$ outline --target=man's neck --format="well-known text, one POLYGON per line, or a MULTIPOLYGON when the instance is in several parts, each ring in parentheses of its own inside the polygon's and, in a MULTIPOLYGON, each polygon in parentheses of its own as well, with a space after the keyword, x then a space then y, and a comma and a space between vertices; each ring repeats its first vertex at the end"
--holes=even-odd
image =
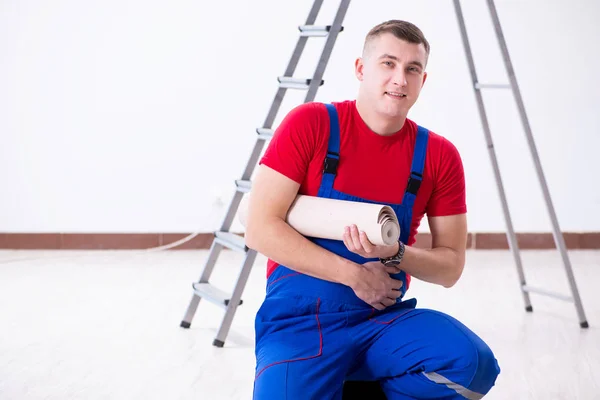
POLYGON ((363 101, 359 98, 356 99, 356 107, 360 116, 368 127, 375 133, 382 136, 390 136, 401 130, 406 120, 406 117, 390 118, 377 114, 374 110, 364 106, 363 101))

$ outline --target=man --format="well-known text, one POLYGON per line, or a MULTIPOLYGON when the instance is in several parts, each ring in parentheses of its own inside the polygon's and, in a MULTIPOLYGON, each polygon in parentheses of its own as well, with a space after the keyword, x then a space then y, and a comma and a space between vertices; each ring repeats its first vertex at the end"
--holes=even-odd
POLYGON ((362 56, 355 61, 355 72, 360 85, 356 100, 332 104, 308 103, 294 108, 280 124, 260 163, 250 196, 245 238, 247 245, 268 257, 266 297, 256 317, 256 368, 254 399, 340 399, 344 382, 350 380, 379 381, 388 399, 479 399, 491 389, 500 371, 492 351, 480 338, 452 317, 436 311, 416 308, 416 299, 403 300, 411 277, 446 287, 455 285, 463 270, 467 235, 464 172, 459 152, 448 140, 417 125, 406 117, 425 84, 429 45, 419 28, 408 22, 391 20, 374 27, 367 35, 362 56), (346 228, 343 242, 303 237, 285 222, 286 213, 298 194, 344 200, 388 204, 394 209, 401 223, 401 236, 393 246, 374 246, 355 225, 346 228), (427 213, 432 236, 432 249, 412 248, 421 218, 427 213))

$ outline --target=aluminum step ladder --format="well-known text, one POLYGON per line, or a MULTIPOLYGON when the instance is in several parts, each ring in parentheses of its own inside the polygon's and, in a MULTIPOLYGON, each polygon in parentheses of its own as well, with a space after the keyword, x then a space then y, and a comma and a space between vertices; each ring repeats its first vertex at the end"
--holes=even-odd
POLYGON ((342 24, 351 0, 341 0, 332 24, 327 26, 314 26, 315 22, 324 0, 315 0, 304 25, 299 26, 299 35, 296 45, 283 76, 278 77, 278 88, 263 125, 256 130, 257 134, 255 145, 240 179, 235 181, 236 189, 219 231, 215 232, 213 241, 199 281, 192 283, 193 295, 180 326, 184 328, 190 327, 201 297, 225 309, 224 316, 213 343, 215 347, 223 347, 237 309, 243 302, 241 297, 257 255, 256 251, 248 248, 242 236, 229 232, 243 196, 251 190, 251 178, 265 144, 273 135, 272 126, 288 89, 306 90, 304 103, 313 101, 320 86, 324 85, 323 76, 338 35, 343 29, 342 24), (221 252, 225 248, 244 253, 244 259, 233 292, 228 293, 210 284, 210 278, 221 252), (312 37, 326 38, 312 78, 297 78, 293 76, 308 39, 312 37))
POLYGON ((527 312, 532 312, 533 308, 531 304, 529 293, 535 293, 574 303, 581 328, 589 327, 583 308, 564 240, 551 199, 524 105, 499 19, 494 0, 487 0, 488 7, 509 80, 509 84, 484 84, 479 82, 476 71, 461 7, 460 0, 453 0, 457 18, 471 76, 479 113, 485 136, 501 202, 507 230, 507 239, 517 267, 519 282, 527 312), (568 296, 528 285, 525 278, 519 247, 513 226, 494 148, 487 116, 482 96, 482 89, 507 89, 512 90, 530 151, 552 225, 555 244, 560 253, 568 280, 572 296, 568 296))

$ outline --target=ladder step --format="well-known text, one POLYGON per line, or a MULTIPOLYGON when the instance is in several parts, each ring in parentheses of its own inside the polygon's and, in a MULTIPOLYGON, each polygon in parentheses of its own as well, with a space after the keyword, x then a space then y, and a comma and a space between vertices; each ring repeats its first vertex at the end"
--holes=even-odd
POLYGON ((573 302, 573 298, 569 296, 554 292, 543 289, 537 288, 527 285, 522 285, 522 290, 526 292, 539 294, 544 295, 568 302, 573 302))
POLYGON ((230 249, 246 253, 248 249, 245 244, 245 239, 242 237, 233 233, 221 231, 215 233, 215 237, 214 240, 218 243, 230 249))
MULTIPOLYGON (((325 26, 303 25, 297 28, 301 31, 300 36, 307 37, 323 37, 328 35, 332 25, 325 26)), ((341 27, 340 32, 345 28, 341 27)))
MULTIPOLYGON (((220 289, 214 286, 209 283, 199 283, 197 282, 192 284, 193 289, 195 294, 206 300, 207 300, 223 308, 227 308, 230 302, 231 295, 220 289)), ((243 300, 240 299, 239 305, 243 304, 243 300)))
POLYGON ((476 89, 510 89, 512 85, 508 84, 490 84, 480 83, 476 83, 475 86, 476 89))
POLYGON ((245 180, 236 180, 235 182, 237 187, 237 191, 244 193, 246 193, 250 192, 251 188, 251 181, 245 180))
POLYGON ((265 128, 258 128, 257 131, 259 139, 264 140, 269 140, 273 137, 274 133, 275 132, 271 129, 265 128))
MULTIPOLYGON (((288 77, 282 76, 284 77, 278 77, 278 81, 280 82, 280 87, 282 88, 293 89, 308 90, 312 79, 307 79, 288 77)), ((321 87, 324 83, 324 80, 321 80, 320 85, 321 87)))

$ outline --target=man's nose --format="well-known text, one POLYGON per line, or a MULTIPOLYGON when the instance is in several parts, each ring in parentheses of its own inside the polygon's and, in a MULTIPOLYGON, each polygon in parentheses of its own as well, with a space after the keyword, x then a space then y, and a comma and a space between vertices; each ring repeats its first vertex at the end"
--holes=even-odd
POLYGON ((395 73, 393 79, 395 84, 401 86, 406 86, 407 84, 406 75, 404 70, 400 68, 395 71, 395 73))

